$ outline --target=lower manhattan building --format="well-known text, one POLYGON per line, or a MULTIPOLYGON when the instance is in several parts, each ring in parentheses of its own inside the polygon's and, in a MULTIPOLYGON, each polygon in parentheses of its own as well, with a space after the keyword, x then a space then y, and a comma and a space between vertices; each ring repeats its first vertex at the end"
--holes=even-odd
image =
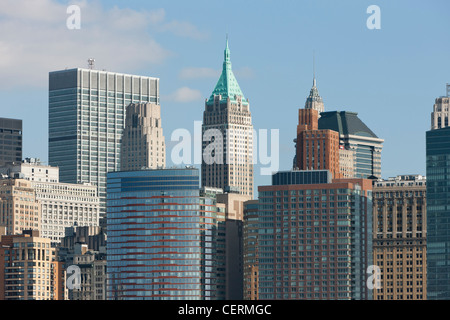
POLYGON ((33 159, 27 159, 20 163, 9 163, 0 168, 1 171, 10 178, 19 177, 28 181, 30 186, 34 191, 37 200, 41 206, 41 226, 40 233, 42 237, 50 238, 52 242, 57 244, 64 235, 65 228, 72 226, 98 226, 100 217, 100 200, 98 194, 98 187, 89 183, 78 184, 64 183, 59 183, 59 168, 41 164, 39 160, 33 159))
POLYGON ((258 228, 259 224, 258 217, 258 200, 250 200, 244 203, 244 213, 243 236, 243 244, 244 248, 243 259, 244 266, 243 277, 243 300, 258 300, 259 298, 258 292, 259 288, 258 283, 259 283, 258 279, 259 275, 258 270, 258 228))
POLYGON ((254 188, 253 147, 253 129, 249 101, 244 95, 233 73, 227 38, 224 54, 224 61, 221 75, 210 97, 205 102, 205 109, 203 114, 202 133, 202 148, 201 183, 202 187, 212 187, 221 188, 225 191, 232 189, 253 199, 254 188))
POLYGON ((53 71, 49 73, 48 146, 48 164, 60 167, 60 181, 66 183, 90 183, 98 187, 102 217, 106 212, 106 176, 109 171, 120 170, 121 144, 123 131, 125 127, 126 107, 131 103, 154 103, 159 105, 159 78, 97 70, 91 64, 89 69, 77 68, 53 71))
POLYGON ((431 130, 443 128, 449 126, 450 108, 450 84, 446 84, 446 96, 442 96, 435 99, 435 102, 433 106, 433 111, 431 114, 431 130))
POLYGON ((297 128, 296 149, 296 168, 300 170, 329 170, 332 174, 333 178, 340 178, 339 153, 339 132, 328 129, 318 129, 318 124, 319 114, 317 110, 311 109, 299 109, 299 120, 297 128))
POLYGON ((106 254, 95 251, 89 250, 86 244, 77 243, 74 248, 74 251, 70 258, 71 265, 79 267, 80 277, 79 286, 68 290, 68 300, 106 300, 106 254))
POLYGON ((59 182, 59 168, 57 167, 42 164, 40 159, 34 158, 27 158, 22 161, 5 163, 3 166, 0 166, 0 174, 8 176, 12 178, 17 178, 19 177, 30 181, 51 182, 59 182))
POLYGON ((427 218, 426 201, 426 178, 419 175, 402 175, 394 178, 374 181, 373 190, 373 257, 374 265, 380 268, 379 288, 374 289, 374 300, 426 300, 427 268, 427 229, 426 222, 427 218))
POLYGON ((450 300, 450 190, 449 186, 450 174, 450 127, 446 127, 441 129, 431 130, 426 132, 426 149, 427 207, 427 300, 450 300))
POLYGON ((22 159, 22 120, 18 119, 0 118, 0 166, 8 162, 20 162, 22 159))
POLYGON ((41 203, 37 198, 35 190, 32 185, 32 182, 22 179, 0 179, 0 225, 6 226, 6 234, 10 235, 17 234, 22 234, 22 231, 30 229, 41 231, 41 203))
POLYGON ((107 253, 107 300, 114 300, 164 300, 199 300, 224 299, 227 285, 224 280, 226 274, 225 265, 225 209, 223 204, 216 204, 214 197, 201 195, 199 187, 199 170, 194 168, 180 168, 114 172, 108 173, 107 188, 107 226, 108 230, 107 253))
POLYGON ((329 170, 293 171, 277 172, 272 177, 272 186, 259 186, 259 231, 258 236, 259 300, 271 299, 342 300, 372 300, 372 291, 366 287, 367 269, 372 263, 372 181, 365 179, 333 179, 329 170))
POLYGON ((339 132, 339 140, 340 150, 339 154, 342 165, 341 171, 346 178, 367 178, 372 177, 381 178, 381 153, 384 140, 380 138, 361 121, 355 112, 341 111, 332 111, 328 112, 322 112, 318 122, 318 129, 328 129, 339 132), (351 162, 353 165, 353 170, 348 167, 351 162), (348 149, 348 152, 343 151, 348 149))
POLYGON ((96 186, 87 183, 83 184, 77 184, 46 182, 38 182, 32 181, 30 186, 35 190, 36 198, 41 203, 41 236, 52 240, 52 243, 58 244, 65 235, 65 228, 73 226, 98 226, 100 215, 100 203, 96 186))
POLYGON ((161 106, 154 103, 132 103, 126 107, 125 128, 122 135, 121 148, 121 171, 134 170, 139 170, 142 168, 149 168, 153 169, 165 167, 165 142, 163 134, 163 130, 161 124, 161 106))
POLYGON ((55 249, 51 247, 50 239, 40 237, 38 230, 25 230, 19 235, 0 235, 0 300, 57 300, 60 296, 58 291, 61 287, 60 283, 61 279, 59 276, 60 271, 58 265, 55 261, 55 249))

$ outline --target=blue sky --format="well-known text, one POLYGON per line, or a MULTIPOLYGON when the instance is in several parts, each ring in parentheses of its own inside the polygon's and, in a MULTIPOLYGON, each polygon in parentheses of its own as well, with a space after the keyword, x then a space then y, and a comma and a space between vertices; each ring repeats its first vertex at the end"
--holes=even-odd
MULTIPOLYGON (((23 118, 24 134, 24 157, 37 157, 47 162, 48 116, 48 72, 65 68, 86 67, 88 58, 95 57, 97 69, 159 77, 163 127, 168 147, 167 152, 170 166, 170 135, 176 128, 185 128, 193 132, 195 121, 202 121, 205 98, 209 97, 217 81, 222 65, 226 34, 228 33, 233 69, 242 90, 249 100, 255 129, 280 129, 280 170, 289 170, 292 164, 298 109, 303 107, 312 84, 312 57, 315 52, 317 85, 327 111, 339 110, 354 111, 385 142, 382 154, 382 174, 384 178, 401 174, 425 174, 425 133, 430 127, 430 115, 435 98, 445 94, 445 84, 450 82, 449 1, 444 1, 271 1, 267 0, 253 1, 112 1, 3 0, 0 12, 0 117, 23 118), (81 30, 69 30, 66 26, 66 9, 72 3, 81 7, 81 30), (370 30, 366 27, 367 7, 374 4, 381 8, 381 30, 370 30)), ((270 184, 270 176, 256 176, 255 185, 270 184)))

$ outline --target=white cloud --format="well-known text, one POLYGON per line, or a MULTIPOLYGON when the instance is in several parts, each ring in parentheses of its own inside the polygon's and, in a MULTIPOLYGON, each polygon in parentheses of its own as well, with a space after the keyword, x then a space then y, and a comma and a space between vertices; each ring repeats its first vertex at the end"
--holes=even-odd
POLYGON ((174 92, 165 97, 161 97, 161 103, 163 104, 164 99, 165 100, 179 102, 184 103, 189 102, 198 101, 202 99, 202 95, 200 91, 195 89, 192 89, 188 87, 181 87, 174 92))
POLYGON ((218 78, 220 74, 221 71, 210 68, 202 67, 197 68, 193 67, 189 67, 181 70, 179 77, 182 79, 188 79, 209 78, 218 78))
POLYGON ((48 72, 68 68, 87 67, 87 58, 96 58, 96 68, 119 72, 133 72, 163 62, 173 54, 156 41, 153 36, 159 32, 170 32, 178 36, 200 38, 206 35, 188 22, 167 21, 165 9, 157 9, 149 11, 115 7, 108 9, 103 7, 100 2, 83 0, 62 4, 54 0, 3 0, 0 9, 0 87, 26 86, 47 87, 48 72), (78 5, 81 10, 81 29, 68 30, 66 22, 70 15, 66 12, 68 5, 78 5), (178 30, 185 28, 185 33, 178 30))

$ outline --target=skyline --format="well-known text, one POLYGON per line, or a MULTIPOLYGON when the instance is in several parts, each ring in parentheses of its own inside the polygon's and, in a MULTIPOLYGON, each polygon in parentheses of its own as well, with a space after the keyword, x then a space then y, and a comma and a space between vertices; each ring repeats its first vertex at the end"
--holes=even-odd
MULTIPOLYGON (((164 126, 168 154, 176 143, 171 143, 170 136, 175 129, 184 128, 193 133, 194 121, 201 121, 205 98, 209 98, 220 74, 226 37, 228 33, 234 72, 245 97, 249 99, 254 129, 280 129, 280 170, 290 170, 295 152, 294 143, 298 109, 303 108, 313 81, 313 53, 315 57, 315 72, 318 90, 324 101, 326 111, 353 111, 376 135, 384 140, 382 156, 382 178, 405 174, 425 174, 425 132, 430 130, 430 116, 435 98, 445 95, 445 84, 450 82, 447 54, 450 45, 444 41, 450 22, 444 19, 444 11, 450 5, 441 0, 428 4, 400 1, 393 4, 386 1, 334 3, 330 1, 295 3, 287 0, 280 8, 274 1, 264 1, 256 9, 246 2, 230 19, 225 15, 204 15, 199 8, 207 12, 225 12, 224 4, 203 1, 162 3, 150 8, 144 1, 133 1, 127 9, 121 1, 84 1, 78 2, 41 0, 34 2, 43 6, 42 10, 20 10, 32 4, 26 1, 11 1, 0 9, 0 24, 5 31, 0 37, 3 49, 0 53, 4 61, 0 66, 2 88, 0 92, 2 117, 22 119, 24 139, 23 158, 36 157, 48 163, 48 84, 48 72, 66 68, 87 68, 87 58, 96 58, 96 69, 160 78, 161 87, 161 115, 164 126), (64 11, 71 3, 79 3, 81 8, 81 30, 68 30, 65 24, 68 14, 64 11), (371 3, 381 7, 381 30, 370 30, 366 28, 367 8, 371 3), (127 21, 135 21, 134 25, 116 35, 105 26, 123 27, 127 21), (25 31, 37 23, 34 46, 29 43, 30 36, 25 31), (94 41, 103 37, 112 41, 104 50, 94 41), (280 112, 274 116, 268 116, 269 110, 275 106, 280 112), (11 39, 7 28, 14 28, 17 39, 11 39), (55 34, 61 36, 61 43, 51 39, 55 34), (37 63, 34 59, 43 59, 50 53, 49 58, 37 63), (274 26, 265 23, 268 18, 274 22, 274 26), (27 48, 40 50, 23 53, 27 48), (117 54, 108 54, 110 49, 117 50, 117 54), (123 44, 130 32, 134 35, 123 44), (13 47, 19 42, 23 45, 18 48, 13 47), (41 15, 45 8, 49 14, 41 15), (55 32, 49 27, 57 25, 55 32), (147 52, 155 54, 146 58, 147 52)), ((260 176, 256 165, 255 186, 270 184, 270 176, 260 176)), ((166 167, 172 166, 169 155, 166 167)), ((239 5, 232 0, 228 6, 239 5)))

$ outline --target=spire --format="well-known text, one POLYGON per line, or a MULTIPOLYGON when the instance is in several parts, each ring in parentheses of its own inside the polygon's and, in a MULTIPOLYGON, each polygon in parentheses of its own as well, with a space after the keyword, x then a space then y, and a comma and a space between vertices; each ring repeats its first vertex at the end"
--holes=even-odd
POLYGON ((243 94, 236 79, 232 70, 232 66, 230 56, 230 52, 228 38, 228 33, 226 39, 226 46, 224 52, 223 70, 219 79, 207 103, 213 103, 215 95, 221 95, 222 97, 221 99, 226 101, 227 98, 231 98, 229 99, 234 101, 236 96, 242 96, 242 103, 248 103, 243 94))
POLYGON ((324 106, 322 98, 319 94, 319 92, 316 85, 315 64, 315 55, 313 52, 313 85, 310 91, 310 93, 306 100, 305 107, 305 109, 315 109, 319 111, 319 115, 320 117, 320 112, 324 112, 324 106))
POLYGON ((316 87, 316 83, 315 70, 315 54, 313 50, 313 87, 316 87))

